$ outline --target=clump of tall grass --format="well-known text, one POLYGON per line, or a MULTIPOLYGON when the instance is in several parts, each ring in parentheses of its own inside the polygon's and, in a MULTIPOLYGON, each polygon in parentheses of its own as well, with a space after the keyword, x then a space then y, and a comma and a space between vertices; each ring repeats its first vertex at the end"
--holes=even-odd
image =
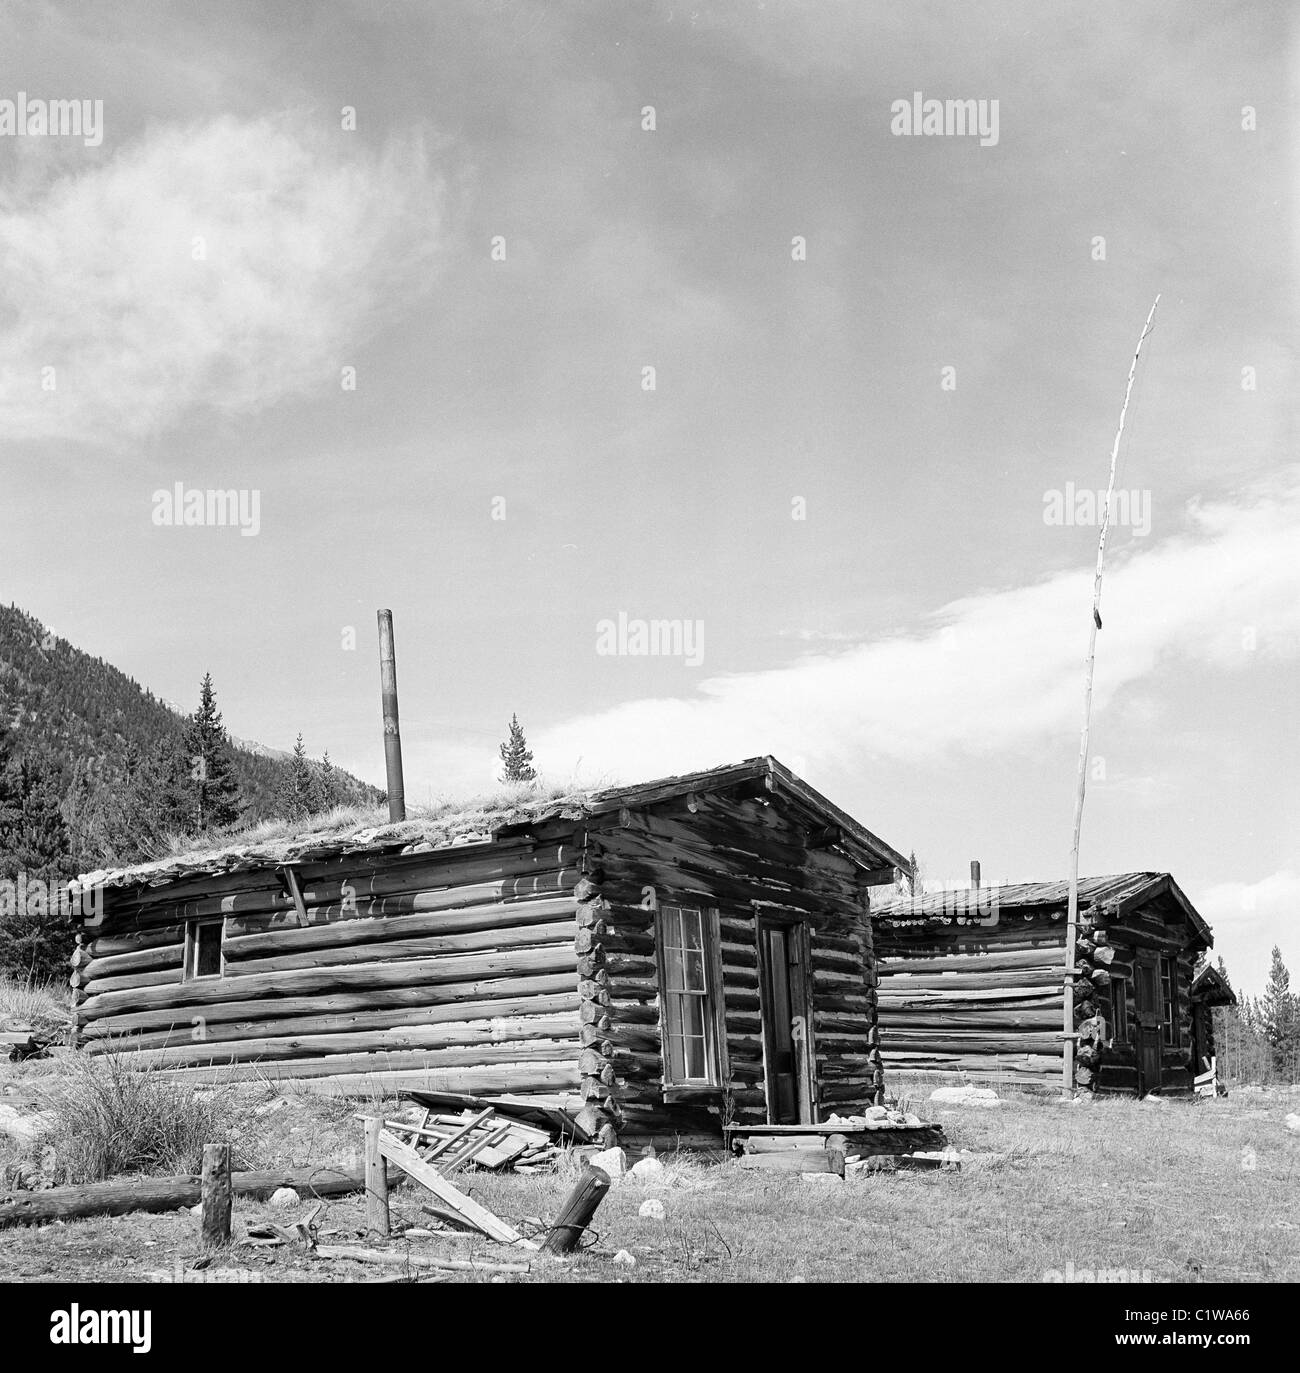
POLYGON ((0 975, 0 1021, 30 1026, 39 1035, 61 1038, 65 1037, 70 1023, 71 1008, 66 989, 53 984, 31 980, 19 981, 0 975))
POLYGON ((102 1180, 128 1173, 177 1174, 198 1172, 206 1143, 234 1143, 236 1134, 234 1098, 229 1086, 196 1091, 192 1085, 166 1079, 158 1070, 132 1065, 130 1055, 108 1054, 96 1055, 80 1054, 71 1058, 51 1100, 57 1119, 48 1142, 54 1145, 58 1171, 69 1182, 78 1183, 102 1180))

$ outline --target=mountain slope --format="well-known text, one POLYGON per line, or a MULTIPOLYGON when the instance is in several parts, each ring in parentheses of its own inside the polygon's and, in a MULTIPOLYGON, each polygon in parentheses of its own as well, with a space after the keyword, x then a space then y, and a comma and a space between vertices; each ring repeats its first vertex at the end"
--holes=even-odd
MULTIPOLYGON (((164 702, 118 669, 54 636, 34 617, 13 606, 0 607, 0 724, 9 729, 8 745, 16 753, 35 757, 54 775, 61 790, 67 790, 77 772, 88 773, 99 782, 110 785, 124 776, 132 752, 144 753, 160 739, 182 742, 187 718, 172 703, 164 702)), ((256 821, 274 815, 274 797, 288 770, 290 755, 246 741, 232 739, 232 760, 247 808, 245 819, 256 821)), ((383 793, 349 774, 335 770, 341 803, 375 802, 383 793)))

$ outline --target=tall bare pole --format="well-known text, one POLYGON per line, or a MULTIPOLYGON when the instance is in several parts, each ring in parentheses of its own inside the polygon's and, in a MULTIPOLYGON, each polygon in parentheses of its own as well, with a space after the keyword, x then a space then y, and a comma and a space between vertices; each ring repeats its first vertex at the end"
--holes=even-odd
POLYGON ((397 689, 392 611, 382 608, 378 613, 383 721, 387 786, 390 821, 400 821, 406 818, 397 689))
POLYGON ((1120 447, 1141 349, 1150 332, 1160 297, 1156 295, 1129 367, 1124 397, 1111 455, 1106 502, 1102 512, 1095 574, 1088 656, 1086 664, 1083 717, 1078 765, 1068 895, 1064 984, 1063 1028, 1064 1032, 1063 1088, 1071 1094, 1075 1087, 1074 988, 1078 915, 1078 876, 1081 829, 1089 754, 1089 739, 1097 634, 1102 624, 1100 610, 1104 557, 1120 447))

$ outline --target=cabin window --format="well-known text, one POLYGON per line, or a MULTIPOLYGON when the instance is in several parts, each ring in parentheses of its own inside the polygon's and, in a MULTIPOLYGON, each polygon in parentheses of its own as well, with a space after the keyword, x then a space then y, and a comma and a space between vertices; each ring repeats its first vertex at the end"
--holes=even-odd
POLYGON ((714 1085, 718 1081, 712 959, 708 939, 709 919, 702 909, 662 905, 658 910, 657 937, 663 998, 663 1051, 665 1083, 676 1086, 714 1085))
POLYGON ((1111 983, 1111 1004, 1113 1024, 1112 1037, 1116 1043, 1130 1043, 1130 1034, 1127 999, 1128 995, 1128 982, 1125 978, 1113 977, 1111 983))
POLYGON ((222 942, 224 921, 220 920, 190 921, 187 926, 185 964, 185 980, 213 977, 220 977, 223 971, 222 942))
POLYGON ((1178 1044, 1177 1001, 1177 966, 1176 959, 1170 956, 1162 956, 1160 964, 1161 978, 1161 992, 1162 1036, 1164 1044, 1172 1046, 1178 1044))

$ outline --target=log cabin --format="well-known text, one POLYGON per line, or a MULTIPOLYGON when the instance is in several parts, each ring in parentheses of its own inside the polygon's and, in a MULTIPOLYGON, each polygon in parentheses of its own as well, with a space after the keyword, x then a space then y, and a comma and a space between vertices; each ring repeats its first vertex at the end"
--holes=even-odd
MULTIPOLYGON (((896 896, 877 901, 872 912, 880 979, 878 1010, 883 1060, 889 1071, 1061 1087, 1063 1081, 1067 882, 1057 881, 896 896)), ((1212 943, 1212 931, 1168 873, 1143 872, 1080 879, 1074 991, 1075 1086, 1103 1092, 1190 1094, 1207 1051, 1201 1002, 1211 988, 1194 982, 1198 962, 1212 943)))
POLYGON ((84 875, 74 889, 96 897, 72 960, 78 1042, 88 1053, 125 1052, 152 1068, 193 1081, 305 1078, 338 1093, 420 1089, 480 1096, 504 1094, 570 1108, 591 1138, 716 1143, 725 1123, 810 1123, 877 1104, 883 1095, 869 893, 909 871, 906 859, 769 756, 631 787, 545 796, 536 792, 398 822, 273 835, 132 868, 84 875))

